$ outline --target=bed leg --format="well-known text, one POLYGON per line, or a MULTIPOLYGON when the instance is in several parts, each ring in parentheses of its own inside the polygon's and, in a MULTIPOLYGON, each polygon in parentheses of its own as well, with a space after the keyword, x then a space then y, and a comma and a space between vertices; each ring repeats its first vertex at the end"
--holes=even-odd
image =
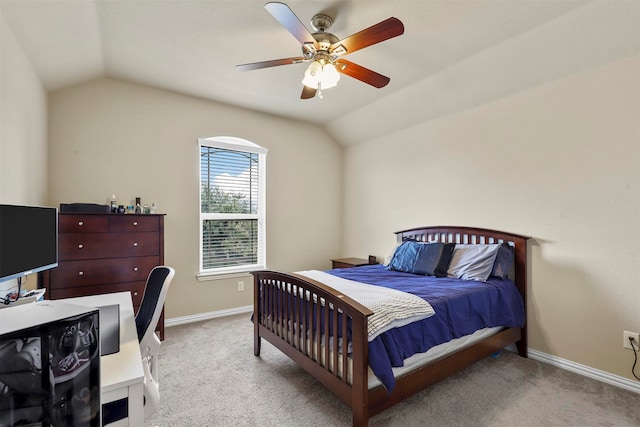
POLYGON ((528 357, 528 349, 527 334, 527 330, 526 325, 525 327, 521 329, 521 339, 515 343, 519 354, 521 357, 526 358, 528 357))
POLYGON ((261 338, 257 333, 254 337, 254 354, 256 357, 260 356, 261 346, 261 338))
POLYGON ((516 342, 516 347, 520 356, 524 358, 528 358, 528 348, 525 342, 522 341, 524 340, 519 340, 521 341, 516 342))
POLYGON ((260 356, 261 346, 260 325, 260 309, 261 305, 260 296, 262 295, 259 277, 258 273, 253 273, 254 289, 254 302, 253 300, 254 309, 252 319, 254 330, 254 354, 256 357, 260 356))
POLYGON ((368 420, 366 416, 363 412, 363 411, 352 410, 352 426, 355 427, 367 427, 368 425, 368 420))

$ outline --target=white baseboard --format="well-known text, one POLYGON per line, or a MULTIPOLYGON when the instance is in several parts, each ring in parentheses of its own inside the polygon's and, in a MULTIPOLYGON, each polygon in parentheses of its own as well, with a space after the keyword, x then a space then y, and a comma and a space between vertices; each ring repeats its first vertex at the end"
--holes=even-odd
POLYGON ((202 313, 174 318, 165 319, 165 327, 169 327, 212 319, 245 313, 251 313, 253 310, 253 305, 249 305, 247 306, 243 306, 230 309, 221 310, 212 312, 202 313))
MULTIPOLYGON (((640 394, 640 383, 584 365, 561 358, 533 349, 528 349, 528 356, 532 359, 558 367, 590 378, 640 394)), ((253 309, 253 305, 249 305, 235 308, 173 318, 165 320, 165 327, 169 327, 222 317, 245 313, 251 313, 253 309)), ((511 348, 507 347, 508 350, 515 351, 515 345, 511 348)))
POLYGON ((583 365, 539 351, 529 348, 528 351, 528 356, 533 359, 588 377, 605 383, 638 393, 640 393, 640 381, 634 381, 587 366, 583 365))

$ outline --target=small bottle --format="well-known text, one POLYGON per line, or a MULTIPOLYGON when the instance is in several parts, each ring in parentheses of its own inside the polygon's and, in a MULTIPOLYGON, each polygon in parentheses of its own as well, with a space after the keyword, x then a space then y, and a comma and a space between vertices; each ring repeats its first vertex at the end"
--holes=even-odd
POLYGON ((141 214, 142 212, 141 202, 141 198, 140 197, 136 197, 135 200, 136 200, 135 209, 134 213, 137 214, 141 214))
POLYGON ((150 212, 151 214, 155 214, 157 210, 155 202, 153 202, 151 206, 150 212))
POLYGON ((150 209, 148 205, 149 204, 144 204, 143 207, 143 213, 146 214, 150 214, 150 209))
POLYGON ((111 213, 117 213, 118 211, 118 207, 115 194, 112 194, 110 201, 110 209, 111 213))

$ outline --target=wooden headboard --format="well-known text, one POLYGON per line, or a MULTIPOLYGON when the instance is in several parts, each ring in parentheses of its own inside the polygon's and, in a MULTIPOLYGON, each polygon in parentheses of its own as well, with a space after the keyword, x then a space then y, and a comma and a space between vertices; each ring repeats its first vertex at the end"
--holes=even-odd
MULTIPOLYGON (((424 242, 436 242, 470 244, 488 244, 505 242, 514 247, 514 275, 513 280, 521 295, 524 303, 526 316, 527 298, 527 278, 528 272, 527 241, 531 237, 495 230, 461 226, 429 226, 404 230, 395 232, 398 242, 408 239, 424 242)), ((522 330, 522 338, 517 348, 522 356, 523 350, 526 358, 527 338, 526 325, 522 330)))

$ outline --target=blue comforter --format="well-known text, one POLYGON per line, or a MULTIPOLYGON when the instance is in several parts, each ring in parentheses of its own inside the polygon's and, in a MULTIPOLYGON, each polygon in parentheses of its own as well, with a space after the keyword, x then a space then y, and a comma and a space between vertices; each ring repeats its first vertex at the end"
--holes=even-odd
POLYGON ((423 320, 385 332, 369 343, 369 364, 372 370, 389 392, 394 388, 395 383, 391 367, 402 367, 405 359, 417 353, 425 352, 432 347, 472 333, 479 329, 498 326, 513 327, 523 327, 525 322, 524 305, 521 297, 512 281, 491 278, 485 282, 426 276, 387 270, 381 265, 353 268, 328 270, 327 273, 347 279, 369 284, 388 287, 416 295, 428 301, 435 310, 435 315, 423 320))

